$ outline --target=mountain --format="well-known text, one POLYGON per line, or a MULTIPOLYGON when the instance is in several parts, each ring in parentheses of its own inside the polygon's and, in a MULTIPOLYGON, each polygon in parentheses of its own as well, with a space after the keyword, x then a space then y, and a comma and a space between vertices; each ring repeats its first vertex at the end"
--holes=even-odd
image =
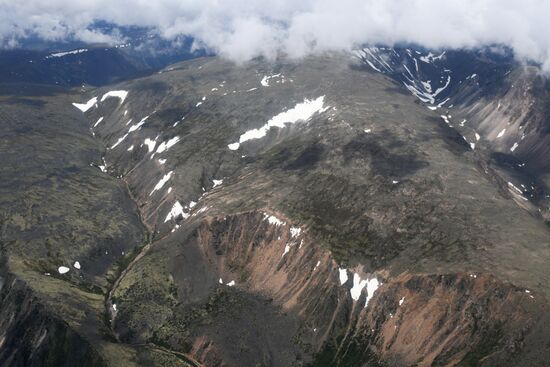
MULTIPOLYGON (((0 50, 0 83, 23 83, 57 85, 67 87, 74 87, 83 85, 100 86, 131 78, 147 75, 157 71, 174 62, 207 55, 208 51, 193 46, 194 40, 188 37, 181 37, 173 41, 167 41, 145 28, 127 27, 122 30, 120 37, 124 42, 114 45, 109 45, 98 43, 85 43, 81 42, 59 43, 32 41, 25 41, 20 48, 8 50, 0 50)), ((107 24, 93 29, 102 29, 106 34, 113 30, 107 24)))
POLYGON ((219 366, 544 366, 549 355, 550 231, 544 220, 548 217, 545 101, 547 84, 534 66, 524 67, 503 53, 459 51, 441 53, 418 49, 365 48, 352 54, 342 53, 313 56, 297 61, 255 60, 240 66, 212 56, 179 62, 152 74, 101 87, 70 88, 14 82, 2 84, 0 110, 2 125, 1 239, 3 259, 0 272, 0 361, 2 365, 219 366))
POLYGON ((548 223, 550 202, 548 194, 550 165, 548 158, 550 146, 548 107, 550 87, 547 79, 535 65, 520 65, 507 50, 443 51, 435 54, 430 51, 371 47, 357 51, 359 57, 374 70, 387 75, 404 86, 430 109, 438 112, 445 121, 462 134, 471 147, 493 166, 508 183, 511 193, 515 195, 519 204, 537 215, 542 215, 548 223))

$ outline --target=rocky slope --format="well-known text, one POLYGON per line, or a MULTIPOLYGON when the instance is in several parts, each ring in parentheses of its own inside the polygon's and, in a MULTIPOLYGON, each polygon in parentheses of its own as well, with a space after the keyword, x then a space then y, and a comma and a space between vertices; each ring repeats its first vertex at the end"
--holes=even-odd
POLYGON ((513 56, 508 50, 490 49, 474 51, 444 51, 434 52, 404 48, 384 48, 370 47, 357 52, 357 56, 373 70, 387 75, 402 84, 431 110, 437 111, 445 122, 461 133, 470 146, 508 182, 509 189, 520 205, 537 215, 541 215, 548 223, 550 202, 547 158, 550 142, 548 114, 549 90, 547 79, 536 66, 521 64, 513 60, 513 56))
POLYGON ((72 92, 60 88, 36 85, 28 90, 13 84, 2 88, 0 115, 2 130, 0 149, 3 163, 0 169, 2 180, 0 187, 0 237, 2 265, 0 269, 0 311, 2 315, 2 325, 0 333, 0 364, 8 366, 139 365, 152 365, 147 361, 158 360, 158 366, 166 359, 178 366, 179 358, 168 356, 147 346, 138 348, 114 344, 106 319, 104 300, 112 281, 139 248, 145 244, 147 235, 125 186, 118 180, 103 173, 90 162, 101 161, 101 146, 93 137, 81 113, 70 104, 74 96, 72 92))
MULTIPOLYGON (((213 57, 176 64, 158 74, 81 94, 57 93, 49 96, 3 97, 4 120, 18 119, 8 136, 29 136, 18 132, 23 125, 41 139, 48 133, 48 144, 30 143, 47 160, 38 165, 32 154, 20 161, 23 148, 12 141, 2 149, 13 154, 11 170, 3 170, 7 177, 16 175, 22 163, 44 167, 42 175, 65 168, 65 174, 36 197, 37 202, 51 196, 49 205, 6 203, 12 210, 4 216, 2 233, 8 271, 27 282, 43 303, 52 306, 51 314, 66 322, 108 365, 134 364, 232 366, 316 366, 543 365, 550 353, 547 346, 550 245, 550 231, 530 207, 524 208, 500 171, 466 139, 447 112, 429 109, 403 86, 358 58, 340 54, 314 57, 298 62, 254 62, 240 67, 213 57), (56 239, 55 252, 43 250, 43 233, 60 233, 53 225, 43 226, 57 216, 79 219, 62 222, 72 237, 56 239), (63 117, 59 131, 41 132, 32 122, 49 113, 63 117), (22 105, 33 105, 34 115, 26 119, 17 114, 22 105), (75 293, 73 304, 62 304, 67 288, 75 293), (71 271, 61 274, 58 267, 66 263, 71 271), (75 306, 89 311, 71 314, 75 306), (93 218, 99 207, 106 213, 93 218)), ((46 179, 39 174, 29 186, 14 181, 3 189, 27 197, 46 179)), ((452 97, 460 94, 461 85, 452 87, 452 97)), ((12 346, 5 349, 12 355, 19 349, 12 346)))

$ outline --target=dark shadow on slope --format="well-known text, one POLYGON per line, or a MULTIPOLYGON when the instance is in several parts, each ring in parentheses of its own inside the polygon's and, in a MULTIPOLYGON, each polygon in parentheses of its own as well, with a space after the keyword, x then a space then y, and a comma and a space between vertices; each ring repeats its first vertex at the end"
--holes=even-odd
POLYGON ((320 142, 314 141, 308 141, 304 142, 299 139, 289 139, 277 145, 268 151, 267 154, 269 155, 264 166, 267 170, 278 168, 288 170, 308 170, 314 167, 318 162, 322 160, 326 152, 326 146, 320 142))
POLYGON ((460 133, 451 127, 446 124, 441 118, 433 117, 426 118, 435 125, 440 133, 440 137, 445 143, 449 151, 456 155, 460 156, 467 152, 472 151, 469 145, 460 133))
POLYGON ((349 165, 355 160, 364 159, 369 160, 374 174, 393 177, 401 177, 409 175, 429 165, 427 161, 422 160, 416 152, 406 143, 394 137, 388 131, 376 134, 362 134, 355 137, 343 146, 342 152, 345 164, 349 165))

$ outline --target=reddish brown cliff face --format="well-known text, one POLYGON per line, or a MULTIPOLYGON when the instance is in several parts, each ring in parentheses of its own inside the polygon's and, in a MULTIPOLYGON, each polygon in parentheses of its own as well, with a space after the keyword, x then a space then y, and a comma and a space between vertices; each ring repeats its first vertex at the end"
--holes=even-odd
POLYGON ((485 365, 489 366, 510 365, 541 365, 550 351, 543 340, 548 340, 548 307, 541 295, 502 282, 489 275, 481 274, 462 273, 439 275, 402 275, 381 286, 364 314, 360 316, 353 336, 367 343, 369 349, 389 366, 428 366, 485 365))
MULTIPOLYGON (((468 365, 500 365, 511 362, 525 365, 544 361, 542 351, 550 352, 543 342, 549 328, 548 307, 542 295, 503 282, 490 275, 475 273, 445 274, 404 274, 394 277, 376 273, 381 283, 372 295, 366 287, 361 289, 359 300, 352 299, 350 290, 354 285, 352 274, 361 267, 348 270, 348 280, 340 285, 339 269, 327 250, 313 244, 306 227, 299 231, 279 212, 258 211, 204 220, 197 229, 197 243, 225 283, 236 279, 234 287, 267 297, 284 310, 296 314, 303 329, 300 333, 301 340, 310 342, 312 363, 322 365, 328 360, 337 365, 360 365, 364 363, 380 363, 390 366, 445 366, 468 365), (330 355, 322 357, 327 345, 331 345, 330 355), (521 362, 514 359, 521 355, 521 362), (371 300, 365 305, 367 296, 371 300)), ((194 340, 192 352, 198 359, 211 364, 223 360, 223 347, 204 333, 194 340)))

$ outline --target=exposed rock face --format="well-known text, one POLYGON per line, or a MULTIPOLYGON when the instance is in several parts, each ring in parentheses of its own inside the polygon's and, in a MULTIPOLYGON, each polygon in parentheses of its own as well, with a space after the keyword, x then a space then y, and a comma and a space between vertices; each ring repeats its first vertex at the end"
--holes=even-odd
MULTIPOLYGON (((367 70, 348 55, 328 55, 297 62, 264 63, 259 61, 242 68, 212 57, 177 64, 161 73, 123 83, 112 88, 92 90, 86 97, 39 97, 48 112, 57 108, 67 116, 60 130, 72 128, 71 134, 48 135, 55 143, 45 149, 49 170, 63 169, 63 175, 38 196, 54 195, 61 186, 66 197, 55 196, 54 212, 40 212, 35 202, 2 218, 2 233, 11 274, 25 280, 44 305, 91 345, 108 365, 321 366, 535 365, 545 361, 550 287, 550 233, 544 223, 517 204, 522 199, 511 190, 505 177, 472 147, 447 111, 444 119, 386 76, 367 70), (39 233, 57 233, 42 217, 55 218, 59 212, 71 213, 79 221, 63 222, 71 235, 42 248, 39 233), (89 218, 99 208, 108 212, 89 218)), ((36 183, 24 185, 12 183, 8 190, 23 197, 36 183)), ((458 83, 430 98, 458 96, 458 83)), ((27 102, 14 102, 0 111, 13 117, 13 105, 27 102)), ((35 182, 50 182, 45 169, 35 182)), ((9 146, 10 158, 22 151, 9 146)), ((16 174, 14 157, 8 173, 16 174)))
MULTIPOLYGON (((393 279, 379 289, 368 312, 359 319, 354 337, 367 341, 375 353, 388 365, 416 365, 420 366, 443 365, 470 365, 497 366, 505 364, 514 365, 542 365, 549 351, 542 341, 548 327, 548 307, 545 301, 531 291, 501 282, 491 276, 484 274, 461 273, 440 275, 404 275, 393 279)), ((343 349, 343 356, 350 349, 343 349)))
MULTIPOLYGON (((377 274, 383 284, 373 293, 364 290, 356 302, 348 295, 354 284, 351 277, 341 285, 339 281, 339 268, 328 252, 312 244, 306 233, 295 239, 290 234, 290 223, 279 213, 256 212, 211 219, 201 222, 181 251, 182 258, 173 262, 171 275, 178 287, 179 302, 186 303, 201 296, 208 305, 204 310, 215 311, 214 328, 206 327, 204 319, 196 325, 187 322, 185 329, 174 328, 177 319, 185 316, 189 309, 177 307, 160 329, 169 330, 162 338, 177 340, 177 336, 190 332, 190 352, 208 365, 238 365, 239 361, 249 364, 258 363, 257 355, 266 355, 265 344, 271 345, 269 350, 278 358, 265 357, 261 363, 269 365, 287 365, 300 361, 317 365, 353 365, 381 363, 388 366, 478 365, 496 366, 514 361, 514 365, 530 365, 544 363, 548 350, 543 341, 549 324, 548 307, 543 295, 502 282, 490 275, 473 273, 447 274, 405 274, 385 280, 377 274), (280 328, 282 324, 287 337, 277 343, 264 333, 263 325, 249 324, 241 311, 254 312, 241 297, 243 292, 251 296, 262 295, 266 309, 275 306, 298 317, 291 322, 280 320, 269 327, 280 328), (225 340, 241 340, 248 350, 235 354, 233 344, 227 345, 225 340), (263 334, 265 339, 260 342, 242 337, 246 332, 263 334), (300 340, 307 353, 295 351, 292 340, 300 340), (201 258, 187 258, 193 251, 190 247, 197 247, 201 258), (207 296, 205 289, 214 289, 218 297, 207 296), (279 219, 281 224, 269 224, 269 216, 279 219), (225 335, 220 339, 220 330, 225 330, 225 335), (285 253, 288 243, 293 249, 285 253), (366 298, 371 298, 366 308, 366 298)), ((118 295, 129 301, 136 301, 136 294, 118 295)), ((147 319, 153 315, 128 316, 147 319)), ((266 311, 261 317, 276 317, 266 311)), ((120 306, 125 310, 127 305, 121 301, 120 306)), ((142 306, 134 312, 144 312, 142 306)))
MULTIPOLYGON (((333 329, 342 327, 347 321, 347 305, 338 306, 337 297, 346 298, 347 289, 337 286, 338 269, 327 251, 313 245, 308 237, 279 213, 258 211, 204 220, 194 229, 167 264, 169 274, 165 277, 174 284, 175 298, 165 305, 173 308, 167 310, 160 328, 144 321, 157 315, 143 313, 148 309, 155 313, 159 312, 147 304, 163 302, 158 298, 151 299, 147 289, 158 289, 160 285, 149 283, 147 287, 139 280, 144 269, 136 265, 138 275, 129 274, 127 278, 136 280, 134 284, 120 283, 124 290, 114 294, 121 310, 117 317, 117 326, 121 326, 123 338, 131 338, 136 342, 145 342, 149 337, 158 338, 160 333, 163 340, 178 340, 182 335, 190 334, 185 343, 193 346, 191 352, 205 362, 222 361, 227 365, 263 363, 269 365, 288 365, 298 360, 311 361, 311 356, 331 334, 333 329), (307 344, 307 350, 303 351, 304 345, 294 345, 298 339, 307 344), (243 346, 240 351, 233 343, 227 344, 226 339, 243 346), (137 300, 140 306, 134 307, 128 304, 137 300), (254 335, 263 335, 260 340, 254 335)), ((164 267, 154 259, 153 263, 164 267)), ((167 249, 158 249, 164 254, 167 249)))

